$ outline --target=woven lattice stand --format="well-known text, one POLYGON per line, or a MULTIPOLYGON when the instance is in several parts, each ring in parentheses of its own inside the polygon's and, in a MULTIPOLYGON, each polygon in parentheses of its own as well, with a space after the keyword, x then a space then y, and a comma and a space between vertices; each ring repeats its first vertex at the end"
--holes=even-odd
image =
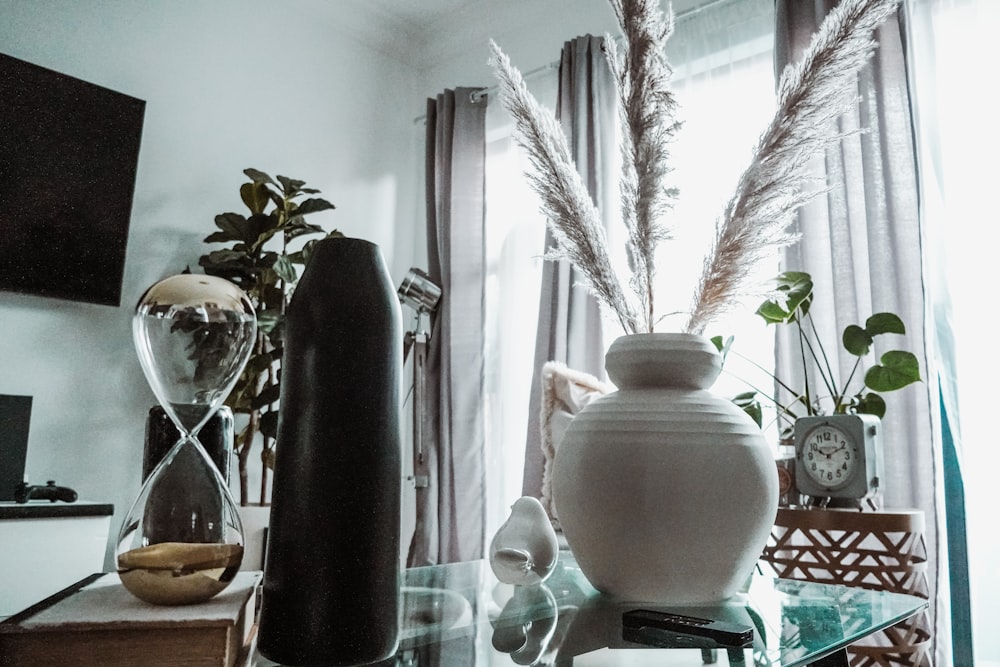
MULTIPOLYGON (((928 597, 926 570, 927 551, 924 536, 924 514, 919 511, 873 512, 802 508, 780 508, 763 558, 779 577, 868 588, 928 597)), ((852 667, 888 667, 909 666, 932 667, 929 613, 925 611, 913 617, 851 646, 848 650, 852 667)))

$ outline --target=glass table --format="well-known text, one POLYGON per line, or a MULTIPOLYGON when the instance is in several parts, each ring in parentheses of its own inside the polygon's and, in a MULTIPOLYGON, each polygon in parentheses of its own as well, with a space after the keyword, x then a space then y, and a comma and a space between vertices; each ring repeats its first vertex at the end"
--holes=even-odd
MULTIPOLYGON (((721 605, 668 608, 671 612, 734 623, 754 629, 752 647, 730 649, 711 646, 689 636, 651 632, 623 639, 622 612, 637 608, 666 609, 648 604, 626 603, 603 596, 589 584, 570 552, 562 551, 555 573, 539 587, 517 587, 499 583, 485 560, 409 569, 404 574, 401 644, 396 657, 381 664, 389 667, 472 667, 522 665, 565 667, 626 667, 711 664, 750 665, 758 667, 847 667, 847 645, 922 611, 929 603, 915 596, 834 585, 779 579, 757 572, 750 579, 747 591, 721 605)), ((253 664, 262 667, 273 664, 258 657, 253 664)))

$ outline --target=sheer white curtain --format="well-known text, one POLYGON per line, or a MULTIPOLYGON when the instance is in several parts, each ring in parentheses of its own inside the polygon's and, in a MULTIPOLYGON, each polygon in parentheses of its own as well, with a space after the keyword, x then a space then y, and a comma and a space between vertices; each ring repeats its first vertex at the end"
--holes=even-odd
MULTIPOLYGON (((906 324, 906 339, 874 342, 875 357, 896 346, 916 354, 924 381, 884 396, 888 407, 882 421, 883 470, 879 484, 886 510, 916 508, 924 513, 931 624, 937 664, 946 661, 950 643, 950 611, 944 535, 944 500, 936 364, 927 349, 933 338, 926 325, 927 299, 911 99, 905 54, 908 33, 905 11, 888 19, 876 32, 879 48, 857 78, 857 104, 838 120, 841 131, 854 132, 827 150, 824 160, 817 160, 814 173, 828 189, 799 212, 797 229, 802 239, 784 253, 787 269, 808 271, 813 277, 816 296, 809 313, 829 358, 830 371, 839 387, 850 377, 857 359, 842 349, 840 338, 845 326, 863 322, 875 312, 893 312, 906 324)), ((798 61, 806 45, 838 0, 777 0, 777 66, 798 61)), ((779 333, 777 366, 784 377, 800 377, 803 370, 794 334, 786 329, 779 333)))
MULTIPOLYGON (((671 184, 680 188, 680 199, 670 216, 676 239, 665 243, 658 261, 658 311, 663 314, 687 308, 716 217, 729 197, 759 135, 773 114, 773 0, 730 0, 679 17, 667 53, 675 70, 674 85, 681 106, 678 117, 685 123, 673 148, 671 184)), ((520 496, 529 390, 532 372, 544 226, 536 198, 526 186, 523 172, 527 163, 512 140, 510 119, 495 98, 488 103, 486 183, 487 295, 486 369, 488 502, 487 507, 487 540, 504 520, 513 501, 520 496)), ((772 357, 773 335, 753 313, 759 299, 752 297, 745 308, 717 326, 707 335, 735 335, 738 351, 766 366, 772 357)), ((747 389, 746 380, 766 388, 767 376, 732 357, 715 388, 721 395, 734 395, 747 389)), ((557 89, 557 71, 530 76, 529 88, 547 106, 554 109, 557 89)), ((657 329, 667 331, 679 328, 683 318, 667 316, 657 329)), ((608 319, 607 343, 623 333, 608 319)), ((760 270, 762 280, 777 272, 777 262, 760 270)), ((552 39, 553 61, 558 57, 561 40, 552 39)), ((610 241, 621 248, 622 238, 610 241)))
MULTIPOLYGON (((996 117, 1000 97, 995 82, 996 44, 995 30, 1000 23, 1000 4, 994 0, 906 0, 913 20, 913 53, 924 224, 927 236, 928 282, 933 298, 942 367, 941 385, 958 455, 958 470, 964 482, 968 545, 968 589, 971 595, 974 656, 976 666, 1000 667, 1000 646, 993 635, 1000 612, 1000 542, 996 528, 996 472, 1000 467, 1000 450, 990 418, 997 410, 991 389, 998 368, 991 345, 995 316, 991 309, 996 302, 987 273, 1000 246, 1000 226, 994 197, 1000 141, 996 117)), ((969 664, 956 655, 954 665, 969 664)), ((955 634, 962 632, 956 617, 955 634)))
MULTIPOLYGON (((511 505, 521 494, 524 459, 524 436, 528 419, 528 398, 531 385, 546 221, 540 212, 540 202, 523 175, 528 166, 527 158, 514 142, 512 121, 497 99, 489 99, 486 117, 486 272, 485 391, 487 492, 486 507, 487 541, 507 517, 511 505)), ((558 69, 552 66, 530 76, 529 84, 534 95, 550 109, 554 109, 558 83, 558 69)), ((554 44, 554 57, 558 56, 558 44, 554 44)))
MULTIPOLYGON (((680 106, 677 117, 684 123, 671 153, 675 170, 669 177, 681 194, 670 216, 676 240, 662 243, 657 258, 657 310, 666 316, 657 329, 671 332, 681 327, 683 318, 668 314, 687 310, 716 221, 743 170, 749 164, 754 144, 774 114, 773 33, 774 19, 773 0, 736 0, 708 4, 702 9, 677 17, 675 33, 667 45, 667 55, 674 69, 674 87, 680 106)), ((735 336, 734 350, 740 354, 729 356, 723 374, 712 389, 721 395, 732 396, 748 390, 748 383, 761 388, 771 387, 772 379, 744 358, 768 367, 773 363, 773 328, 769 328, 753 313, 763 298, 758 295, 748 295, 742 309, 731 312, 730 317, 711 326, 705 335, 735 336)), ((762 283, 779 272, 777 258, 759 267, 756 279, 762 283)), ((777 443, 777 430, 769 418, 764 428, 773 442, 777 443)))

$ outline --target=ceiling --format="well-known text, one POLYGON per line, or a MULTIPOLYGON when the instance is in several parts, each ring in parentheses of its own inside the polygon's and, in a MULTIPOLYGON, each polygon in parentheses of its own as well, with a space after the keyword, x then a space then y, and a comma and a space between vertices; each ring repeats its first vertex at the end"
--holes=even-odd
MULTIPOLYGON (((435 57, 448 58, 448 42, 458 43, 464 31, 470 41, 486 43, 480 32, 499 30, 502 24, 509 27, 519 22, 529 22, 567 10, 578 16, 597 11, 611 16, 606 0, 303 0, 351 32, 382 51, 403 59, 412 58, 414 49, 420 49, 432 62, 435 57)), ((675 15, 693 8, 732 0, 660 0, 664 7, 671 5, 675 15)))
POLYGON ((472 6, 487 2, 504 0, 367 0, 366 4, 386 15, 390 15, 397 20, 411 25, 419 29, 426 28, 448 14, 452 14, 472 6))
MULTIPOLYGON (((438 23, 444 18, 468 12, 477 6, 484 7, 497 4, 510 5, 512 0, 363 0, 368 9, 373 10, 401 25, 406 25, 416 32, 426 30, 438 23)), ((711 4, 719 0, 661 0, 663 5, 672 5, 674 13, 683 12, 700 5, 711 4)), ((536 2, 546 2, 546 0, 532 0, 536 2)))

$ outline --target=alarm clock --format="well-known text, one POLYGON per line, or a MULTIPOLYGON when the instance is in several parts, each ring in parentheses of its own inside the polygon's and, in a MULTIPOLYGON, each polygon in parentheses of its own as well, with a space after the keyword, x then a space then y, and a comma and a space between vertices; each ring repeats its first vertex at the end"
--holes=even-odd
POLYGON ((861 500, 878 494, 882 458, 880 432, 881 422, 877 416, 864 414, 835 415, 803 417, 796 420, 794 427, 795 457, 795 482, 800 493, 816 498, 861 500))

